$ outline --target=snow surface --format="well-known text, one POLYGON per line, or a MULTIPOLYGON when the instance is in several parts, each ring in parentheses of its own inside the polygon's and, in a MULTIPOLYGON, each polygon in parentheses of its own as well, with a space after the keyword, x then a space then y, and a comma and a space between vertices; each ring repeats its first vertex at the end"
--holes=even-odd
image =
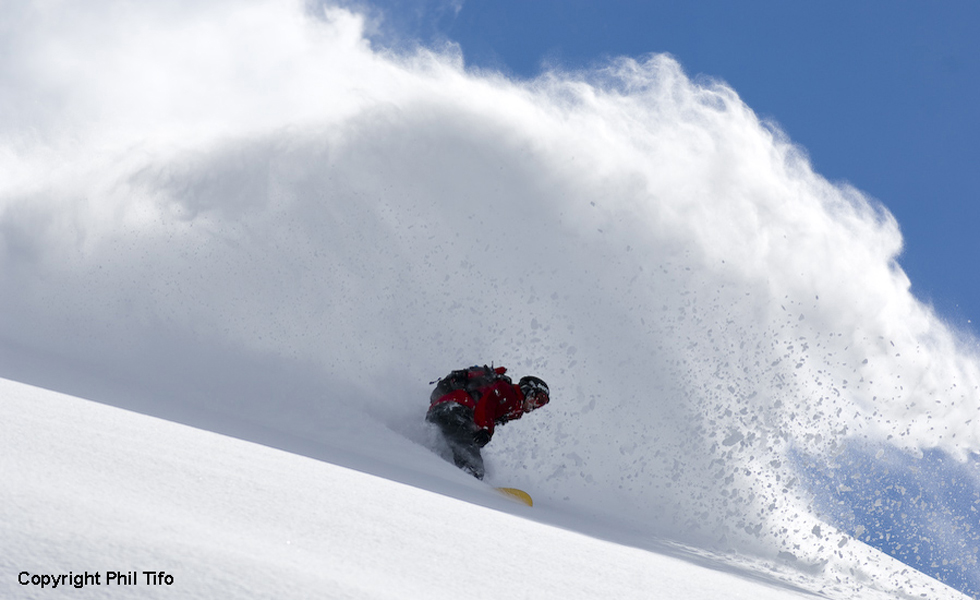
MULTIPOLYGON (((798 585, 842 587, 782 570, 752 568, 676 546, 649 551, 548 524, 549 519, 562 519, 547 502, 530 509, 506 499, 427 452, 414 451, 415 487, 295 454, 0 379, 0 545, 0 595, 5 598, 49 598, 55 590, 30 583, 32 575, 100 574, 99 582, 60 590, 58 597, 249 598, 565 598, 785 599, 814 597, 798 585), (172 575, 172 583, 151 585, 146 571, 172 575), (125 584, 107 581, 108 572, 137 575, 125 584)), ((903 589, 907 595, 934 598, 959 596, 931 579, 911 576, 903 589)), ((851 597, 889 597, 864 591, 851 597)), ((405 450, 392 438, 388 451, 405 450)))
MULTIPOLYGON (((688 77, 670 56, 612 60, 584 73, 551 71, 530 82, 468 71, 453 47, 387 52, 361 16, 323 1, 261 0, 149 3, 94 0, 81 5, 14 0, 0 13, 0 256, 0 376, 301 455, 489 508, 515 510, 439 459, 439 443, 422 421, 431 381, 457 367, 491 362, 548 380, 554 399, 547 408, 499 430, 486 452, 489 481, 528 490, 536 498, 535 521, 724 572, 750 573, 840 598, 943 594, 921 571, 980 598, 980 367, 975 344, 915 298, 897 261, 903 244, 898 225, 884 207, 845 184, 825 181, 774 124, 762 121, 725 84, 688 77)), ((47 554, 118 546, 46 509, 69 492, 22 479, 3 506, 29 537, 9 555, 15 566, 36 556, 39 568, 72 569, 47 554), (78 549, 50 541, 79 526, 78 549)), ((143 515, 133 492, 169 484, 130 475, 134 488, 85 488, 67 497, 81 509, 143 515)), ((84 452, 15 452, 4 457, 5 469, 74 473, 84 452)), ((4 428, 31 420, 54 428, 61 412, 21 401, 14 387, 4 428)), ((129 447, 117 442, 106 459, 114 471, 153 469, 125 462, 129 447)), ((183 552, 178 534, 133 552, 183 552)), ((207 466, 190 460, 167 471, 172 481, 207 466)), ((83 449, 106 435, 95 431, 65 438, 83 449)), ((110 422, 129 414, 86 405, 110 422)), ((146 452, 166 462, 182 445, 146 452)), ((212 519, 184 512, 193 524, 212 519)))

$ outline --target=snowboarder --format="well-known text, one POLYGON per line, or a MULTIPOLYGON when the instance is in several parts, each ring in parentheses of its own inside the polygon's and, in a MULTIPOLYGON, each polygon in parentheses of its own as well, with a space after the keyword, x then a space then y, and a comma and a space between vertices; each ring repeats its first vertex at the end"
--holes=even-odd
POLYGON ((542 379, 532 376, 524 376, 515 386, 503 367, 474 366, 467 369, 457 370, 438 380, 431 395, 426 420, 438 426, 452 452, 455 465, 481 480, 484 476, 484 465, 480 450, 492 439, 495 426, 520 418, 525 414, 550 402, 549 388, 542 379))

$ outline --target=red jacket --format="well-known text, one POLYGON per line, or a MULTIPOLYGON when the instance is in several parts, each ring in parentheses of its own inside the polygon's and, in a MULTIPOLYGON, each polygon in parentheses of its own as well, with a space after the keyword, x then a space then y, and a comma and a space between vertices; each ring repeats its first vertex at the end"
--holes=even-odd
POLYGON ((447 402, 456 402, 474 410, 474 421, 480 427, 488 430, 492 436, 495 425, 501 423, 520 418, 524 413, 524 395, 518 386, 505 380, 498 380, 477 390, 479 400, 474 400, 472 396, 464 390, 458 390, 445 394, 432 403, 432 407, 447 402))

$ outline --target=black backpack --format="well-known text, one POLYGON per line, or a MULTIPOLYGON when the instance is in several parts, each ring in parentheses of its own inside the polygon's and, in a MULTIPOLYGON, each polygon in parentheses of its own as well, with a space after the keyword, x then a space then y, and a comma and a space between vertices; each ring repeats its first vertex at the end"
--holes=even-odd
POLYGON ((500 380, 512 383, 511 378, 505 374, 507 368, 501 367, 494 367, 485 365, 481 366, 475 365, 466 369, 454 370, 448 375, 433 382, 437 385, 430 396, 430 403, 434 403, 444 395, 457 390, 465 390, 475 401, 479 401, 479 389, 500 380))

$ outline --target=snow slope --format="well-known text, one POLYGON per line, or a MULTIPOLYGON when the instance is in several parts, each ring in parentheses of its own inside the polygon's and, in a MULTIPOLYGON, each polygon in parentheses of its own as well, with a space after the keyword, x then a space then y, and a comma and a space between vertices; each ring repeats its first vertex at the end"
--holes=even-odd
POLYGON ((490 479, 531 490, 553 524, 649 549, 671 542, 812 573, 846 589, 905 590, 922 571, 980 598, 980 454, 980 369, 975 340, 962 336, 913 296, 898 262, 902 242, 898 224, 880 203, 812 171, 804 153, 718 81, 691 80, 669 56, 613 60, 585 73, 549 72, 530 82, 468 71, 452 47, 398 55, 370 41, 363 18, 325 3, 273 0, 142 3, 96 0, 79 7, 14 0, 0 15, 0 96, 6 115, 0 122, 0 376, 281 449, 456 497, 458 475, 433 458, 434 439, 421 422, 430 381, 459 366, 492 361, 548 380, 555 398, 547 408, 500 430, 486 452, 490 479), (858 539, 902 560, 901 567, 870 551, 858 539))
MULTIPOLYGON (((442 461, 415 457, 414 465, 428 473, 415 479, 442 494, 298 455, 0 379, 0 468, 5 484, 0 491, 0 594, 5 598, 48 598, 54 590, 31 582, 35 575, 99 574, 99 580, 67 579, 83 586, 60 591, 69 597, 234 598, 651 598, 809 598, 788 572, 760 570, 667 546, 651 552, 546 524, 549 504, 528 508, 505 499, 442 461)), ((909 578, 902 590, 910 597, 953 598, 959 595, 924 576, 909 578)), ((839 583, 797 577, 803 583, 842 592, 839 583)), ((864 589, 851 597, 891 597, 864 589)))

